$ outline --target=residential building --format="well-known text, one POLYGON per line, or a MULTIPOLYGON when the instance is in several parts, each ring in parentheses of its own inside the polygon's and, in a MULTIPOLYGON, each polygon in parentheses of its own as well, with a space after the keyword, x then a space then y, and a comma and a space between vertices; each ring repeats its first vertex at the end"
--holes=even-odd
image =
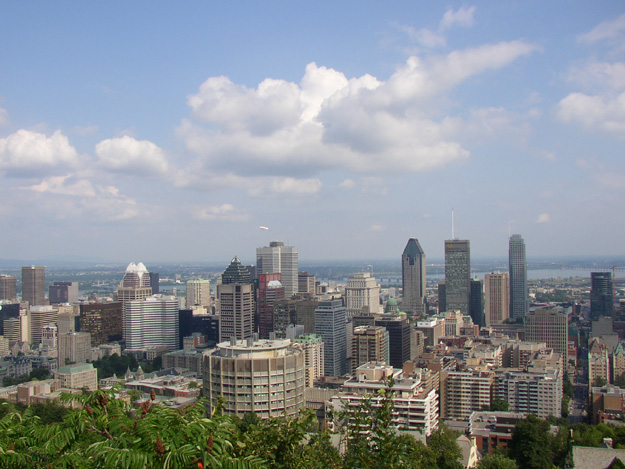
POLYGON ((486 327, 489 327, 493 324, 500 324, 506 321, 510 317, 509 310, 510 305, 509 296, 509 285, 508 274, 498 272, 496 273, 486 274, 484 282, 485 288, 485 311, 486 327))
POLYGON ((223 414, 242 416, 253 411, 259 418, 282 417, 291 417, 297 415, 304 404, 305 378, 304 355, 299 348, 292 347, 290 340, 256 340, 252 338, 245 340, 237 340, 233 338, 230 342, 220 342, 215 350, 206 354, 204 364, 204 394, 208 399, 211 410, 217 406, 218 398, 223 397, 223 414))
POLYGON ((344 376, 347 372, 347 341, 346 312, 341 299, 319 301, 315 313, 315 334, 323 339, 324 345, 324 375, 330 377, 344 376))
POLYGON ((490 406, 491 402, 491 395, 495 379, 495 375, 492 371, 476 370, 468 370, 464 371, 441 371, 440 376, 440 388, 441 394, 440 399, 441 417, 458 420, 467 420, 472 412, 481 410, 490 406))
MULTIPOLYGON (((392 426, 399 430, 410 431, 418 431, 427 437, 438 428, 439 409, 437 392, 433 389, 427 390, 419 377, 411 378, 404 377, 402 371, 385 364, 375 363, 367 363, 357 368, 355 376, 346 381, 338 392, 331 397, 331 405, 336 413, 346 411, 351 414, 358 410, 365 399, 369 400, 373 409, 380 408, 385 397, 381 391, 388 389, 388 378, 393 377, 393 404, 391 418, 392 426)), ((347 424, 353 423, 348 419, 347 424)))
POLYGON ((525 322, 525 340, 532 342, 545 342, 547 346, 564 357, 567 355, 568 332, 568 319, 566 314, 562 313, 555 309, 539 309, 535 311, 531 311, 526 315, 525 322))
POLYGON ((508 402, 510 411, 528 414, 533 414, 541 418, 555 417, 560 419, 561 415, 563 381, 562 380, 561 367, 551 367, 534 370, 530 367, 527 372, 519 371, 508 371, 498 374, 496 388, 493 392, 493 396, 500 400, 508 402))
POLYGON ((527 268, 525 242, 520 234, 513 234, 509 240, 509 265, 510 307, 509 305, 510 317, 514 320, 524 320, 527 313, 529 304, 528 302, 527 273, 527 268))
POLYGON ((611 382, 618 386, 625 388, 625 349, 620 341, 612 355, 612 364, 613 378, 611 382))
POLYGON ((347 318, 362 314, 363 310, 369 314, 377 314, 381 312, 380 299, 380 287, 370 273, 357 273, 348 279, 344 293, 347 318))
POLYGON ((608 346, 598 338, 593 338, 588 345, 588 377, 590 386, 600 386, 610 383, 610 367, 608 346))
POLYGON ((316 292, 316 280, 314 275, 308 272, 298 272, 298 290, 299 294, 310 296, 315 296, 316 292))
POLYGON ((606 385, 599 387, 593 387, 591 383, 590 397, 592 408, 592 423, 596 425, 607 420, 614 420, 621 421, 625 415, 625 390, 613 385, 606 385))
POLYGON ((445 304, 447 310, 459 310, 464 314, 469 314, 470 298, 470 278, 471 273, 470 262, 470 242, 467 240, 461 240, 453 239, 445 241, 445 304))
POLYGON ((435 319, 430 319, 418 321, 415 330, 421 332, 424 336, 424 347, 432 347, 437 345, 440 338, 445 336, 445 325, 444 321, 434 318, 435 319))
POLYGON ((271 241, 269 247, 260 247, 256 249, 257 261, 257 275, 272 273, 281 273, 283 277, 281 281, 285 288, 285 297, 289 298, 298 293, 299 288, 298 281, 298 251, 296 247, 292 246, 285 246, 283 241, 271 241))
POLYGON ((29 306, 36 306, 45 305, 45 266, 24 266, 22 269, 22 301, 28 302, 29 306))
POLYGON ((510 442, 517 423, 526 418, 526 414, 515 412, 476 411, 472 413, 469 419, 469 428, 468 432, 470 437, 475 439, 479 451, 484 455, 505 450, 508 446, 510 442))
POLYGON ((403 294, 402 309, 409 314, 421 315, 425 313, 426 291, 426 256, 417 238, 410 238, 407 243, 402 255, 402 288, 403 294))

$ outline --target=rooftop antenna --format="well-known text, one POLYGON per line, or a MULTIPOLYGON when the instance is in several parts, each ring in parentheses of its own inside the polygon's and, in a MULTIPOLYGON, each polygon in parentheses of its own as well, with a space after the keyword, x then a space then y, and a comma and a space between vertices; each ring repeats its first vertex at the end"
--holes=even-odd
POLYGON ((454 221, 454 211, 452 206, 451 216, 452 226, 452 240, 455 239, 454 221))

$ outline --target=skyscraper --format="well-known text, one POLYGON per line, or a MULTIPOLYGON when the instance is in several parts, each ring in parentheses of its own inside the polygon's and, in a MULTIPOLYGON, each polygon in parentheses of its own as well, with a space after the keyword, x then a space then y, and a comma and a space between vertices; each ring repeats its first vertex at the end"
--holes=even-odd
POLYGON ((355 273, 348 281, 344 293, 346 304, 346 312, 348 319, 353 316, 362 314, 364 308, 366 308, 368 314, 377 314, 381 311, 380 302, 380 287, 374 278, 368 273, 355 273))
POLYGON ((351 370, 352 374, 355 374, 356 368, 369 362, 385 363, 389 364, 389 334, 383 326, 361 326, 355 328, 351 341, 351 357, 352 355, 351 370))
POLYGON ((402 279, 403 297, 402 308, 405 312, 419 315, 425 312, 426 276, 426 257, 424 252, 416 238, 410 238, 402 254, 402 279))
POLYGON ((485 274, 485 306, 486 326, 488 327, 494 324, 500 324, 509 318, 509 297, 508 290, 509 286, 507 273, 497 273, 485 274))
POLYGON ((401 369, 406 362, 410 360, 411 344, 411 326, 406 318, 398 315, 393 315, 385 314, 380 317, 375 319, 374 326, 382 326, 388 331, 389 345, 389 364, 395 368, 401 369))
POLYGON ((14 300, 17 298, 16 289, 16 277, 9 275, 0 275, 0 300, 14 300))
POLYGON ((78 302, 79 289, 78 288, 78 282, 64 281, 55 281, 53 284, 49 286, 49 300, 50 304, 57 304, 66 303, 73 304, 78 302))
POLYGON ((210 280, 206 279, 187 280, 186 289, 186 307, 191 308, 192 306, 199 305, 209 308, 211 303, 210 286, 210 280))
POLYGON ((324 376, 342 376, 346 374, 347 370, 347 341, 346 314, 341 299, 331 299, 333 300, 320 301, 315 311, 315 334, 322 338, 324 345, 324 376))
POLYGON ((486 326, 484 300, 484 282, 478 278, 473 278, 470 283, 471 287, 470 306, 470 315, 474 323, 482 327, 486 326))
POLYGON ((281 274, 277 273, 270 274, 260 274, 259 277, 257 293, 257 328, 260 339, 269 339, 270 333, 274 331, 274 303, 285 298, 285 289, 281 282, 281 274))
POLYGON ((254 323, 254 289, 249 269, 241 264, 240 260, 235 256, 222 275, 222 284, 217 286, 217 297, 220 314, 220 343, 232 338, 241 339, 252 338, 254 323))
POLYGON ((93 303, 80 305, 80 331, 91 333, 91 346, 96 347, 100 345, 115 341, 121 340, 123 335, 122 328, 123 306, 121 302, 111 302, 107 303, 93 303))
POLYGON ((179 344, 179 301, 174 297, 153 296, 142 300, 134 300, 128 301, 124 304, 125 334, 127 349, 136 350, 143 350, 150 347, 159 346, 165 346, 172 350, 177 349, 179 344))
POLYGON ((453 239, 445 241, 445 297, 446 309, 452 311, 459 310, 464 314, 469 314, 470 296, 470 242, 467 240, 461 240, 453 239))
POLYGON ((547 347, 551 348, 563 357, 567 357, 568 329, 568 319, 566 314, 554 309, 540 309, 533 312, 528 312, 525 319, 525 340, 529 342, 546 342, 547 347))
POLYGON ((296 247, 290 246, 285 246, 283 241, 271 241, 269 247, 260 247, 256 249, 257 261, 257 275, 272 273, 282 273, 282 283, 285 288, 286 298, 290 298, 294 295, 298 293, 298 252, 296 247))
POLYGON ((613 318, 614 314, 614 302, 613 289, 612 272, 591 272, 591 289, 590 296, 591 318, 595 320, 602 316, 613 318))
POLYGON ((128 266, 124 274, 124 276, 118 287, 117 292, 118 300, 125 304, 127 301, 138 300, 142 300, 152 295, 151 280, 147 269, 144 264, 140 262, 136 264, 132 261, 128 266))
POLYGON ((528 311, 527 265, 526 260, 526 253, 524 239, 518 234, 513 234, 509 240, 509 271, 510 293, 510 317, 514 320, 520 319, 524 320, 525 316, 528 311))
POLYGON ((24 266, 22 269, 22 301, 27 301, 30 306, 35 306, 44 305, 45 301, 45 266, 24 266))

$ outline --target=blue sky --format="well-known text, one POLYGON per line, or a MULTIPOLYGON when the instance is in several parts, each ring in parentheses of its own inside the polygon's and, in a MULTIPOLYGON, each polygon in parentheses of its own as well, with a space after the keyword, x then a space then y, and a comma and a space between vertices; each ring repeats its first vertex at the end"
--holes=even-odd
POLYGON ((508 227, 525 238, 528 256, 591 255, 624 255, 625 161, 625 4, 619 1, 584 2, 540 1, 457 3, 421 2, 291 2, 3 2, 0 9, 0 186, 3 247, 0 258, 43 259, 96 259, 114 262, 221 261, 236 255, 253 262, 255 249, 276 238, 298 247, 301 259, 399 258, 408 237, 417 237, 430 259, 443 256, 443 241, 451 236, 451 211, 453 206, 456 237, 471 240, 472 256, 507 256, 508 227))

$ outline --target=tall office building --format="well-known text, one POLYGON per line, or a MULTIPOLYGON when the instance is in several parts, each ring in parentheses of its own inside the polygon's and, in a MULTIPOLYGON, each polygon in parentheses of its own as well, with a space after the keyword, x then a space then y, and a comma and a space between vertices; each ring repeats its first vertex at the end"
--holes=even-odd
POLYGON ((22 269, 22 301, 28 302, 29 306, 37 306, 45 304, 45 266, 24 266, 22 269))
POLYGON ((59 334, 58 337, 58 357, 60 366, 64 366, 73 363, 77 364, 84 363, 91 359, 91 337, 89 333, 85 332, 69 332, 71 333, 59 334))
POLYGON ((477 278, 471 280, 470 315, 474 323, 483 328, 486 324, 484 298, 484 285, 483 281, 477 278))
POLYGON ((356 368, 369 362, 389 364, 389 334, 383 326, 361 326, 355 328, 352 336, 351 345, 351 369, 352 375, 355 374, 356 368))
POLYGON ((279 241, 272 241, 268 247, 260 247, 256 249, 257 261, 257 275, 272 273, 282 273, 282 283, 285 288, 286 298, 290 298, 294 295, 298 293, 298 252, 296 247, 290 246, 285 246, 283 242, 279 241))
POLYGON ((241 264, 241 262, 236 255, 231 261, 231 262, 222 275, 222 284, 233 284, 237 283, 242 284, 252 284, 252 276, 248 267, 241 264))
POLYGON ((32 306, 29 311, 28 316, 30 320, 30 344, 37 344, 41 343, 42 337, 42 328, 52 323, 57 323, 59 310, 48 306, 32 306))
POLYGON ((410 238, 402 254, 402 279, 403 297, 402 308, 404 312, 420 315, 425 313, 426 279, 426 257, 424 252, 416 238, 410 238))
POLYGON ((509 240, 509 273, 510 295, 510 316, 513 320, 524 319, 528 311, 527 265, 525 244, 521 235, 513 234, 509 240))
POLYGON ((304 361, 306 382, 306 386, 311 388, 314 387, 314 382, 322 376, 324 375, 324 347, 323 340, 314 334, 301 334, 292 341, 292 346, 301 349, 304 355, 304 361))
POLYGON ((445 300, 447 310, 459 310, 464 314, 469 314, 470 296, 470 242, 467 240, 461 240, 454 239, 445 241, 445 300))
POLYGON ((107 303, 102 303, 80 304, 80 317, 79 322, 81 331, 90 333, 91 337, 91 346, 95 347, 115 341, 121 340, 123 335, 122 328, 123 306, 121 302, 111 302, 107 303))
POLYGON ((160 292, 160 273, 156 272, 150 272, 149 275, 150 279, 150 283, 152 290, 152 294, 159 294, 160 292))
POLYGON ((246 339, 252 337, 253 331, 254 307, 254 293, 252 284, 231 283, 233 284, 226 284, 218 285, 218 296, 220 307, 220 343, 232 338, 241 339, 246 339))
POLYGON ((486 274, 484 283, 485 287, 485 306, 486 326, 489 327, 494 324, 500 324, 509 318, 509 295, 508 291, 509 285, 507 273, 498 273, 486 274))
POLYGON ((20 307, 19 303, 7 304, 0 304, 0 336, 4 335, 3 321, 13 318, 19 318, 20 314, 20 307))
POLYGON ((16 277, 9 275, 0 275, 0 300, 13 300, 17 299, 16 288, 16 277))
POLYGON ((280 281, 281 277, 281 273, 272 273, 268 274, 260 274, 258 279, 257 298, 257 328, 260 339, 269 339, 270 333, 274 331, 274 305, 277 301, 285 299, 285 288, 280 281))
POLYGON ((298 290, 299 294, 314 296, 316 293, 316 280, 314 275, 308 272, 298 272, 298 290))
POLYGON ((545 342, 547 347, 551 348, 563 357, 567 357, 568 329, 568 318, 566 314, 553 309, 541 309, 528 312, 525 318, 525 340, 531 342, 545 342))
POLYGON ((324 375, 333 377, 346 375, 347 371, 347 341, 346 312, 341 299, 334 299, 330 300, 320 301, 315 311, 315 334, 323 339, 324 345, 324 375))
POLYGON ((410 360, 411 344, 411 328, 408 320, 404 317, 397 315, 385 315, 375 319, 374 326, 382 326, 388 331, 389 337, 389 364, 395 368, 401 369, 406 362, 410 360))
POLYGON ((186 307, 190 308, 197 305, 204 306, 210 309, 211 303, 210 284, 210 280, 206 279, 187 280, 186 287, 186 307))
POLYGON ((614 303, 612 272, 591 272, 591 288, 590 297, 591 317, 594 321, 600 317, 605 317, 614 318, 614 303))
POLYGON ((346 305, 346 313, 348 318, 362 314, 364 308, 366 314, 377 314, 381 312, 380 299, 380 288, 375 279, 368 273, 357 273, 348 279, 344 294, 346 305))
POLYGON ((124 304, 129 301, 142 300, 152 295, 152 290, 150 277, 146 267, 143 263, 136 264, 132 261, 128 266, 124 274, 124 276, 118 287, 117 292, 118 300, 124 304))
POLYGON ((78 282, 64 281, 56 281, 51 285, 49 287, 49 300, 50 304, 59 304, 66 303, 73 304, 78 302, 79 288, 78 282))
POLYGON ((158 295, 141 300, 131 300, 124 303, 125 335, 127 349, 138 350, 144 350, 151 347, 164 346, 171 350, 177 349, 179 342, 179 302, 175 297, 158 295))

